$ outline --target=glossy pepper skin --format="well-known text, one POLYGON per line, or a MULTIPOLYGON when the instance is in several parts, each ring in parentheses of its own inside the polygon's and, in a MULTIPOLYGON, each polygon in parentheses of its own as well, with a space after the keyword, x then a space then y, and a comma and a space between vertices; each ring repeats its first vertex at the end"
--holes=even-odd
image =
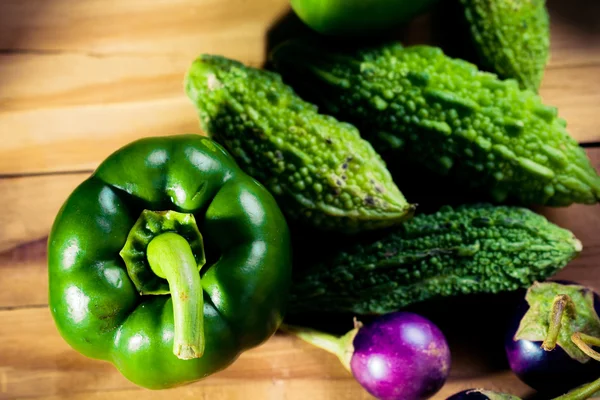
POLYGON ((316 31, 322 34, 337 36, 348 36, 352 37, 380 35, 391 29, 400 27, 415 17, 425 12, 440 0, 290 0, 291 7, 303 22, 316 31))
POLYGON ((230 365, 241 352, 262 343, 274 333, 282 321, 291 275, 289 232, 285 220, 271 195, 256 181, 241 171, 223 148, 210 139, 196 135, 175 136, 142 139, 125 146, 106 159, 90 177, 75 189, 58 213, 49 237, 48 252, 50 309, 60 334, 73 348, 86 356, 111 362, 131 381, 146 388, 159 389, 186 384, 205 377, 230 365), (124 261, 119 254, 138 218, 144 210, 169 211, 192 214, 203 237, 206 262, 200 269, 203 312, 204 351, 199 358, 183 360, 173 354, 174 322, 172 294, 140 294, 130 277, 124 261))

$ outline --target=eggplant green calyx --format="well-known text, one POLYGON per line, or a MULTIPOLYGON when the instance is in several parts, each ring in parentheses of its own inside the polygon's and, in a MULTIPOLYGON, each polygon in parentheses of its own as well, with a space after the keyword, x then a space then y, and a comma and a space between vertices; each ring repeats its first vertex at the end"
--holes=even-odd
POLYGON ((359 330, 364 325, 355 319, 354 322, 354 328, 342 336, 338 336, 318 331, 313 329, 282 324, 279 329, 284 332, 291 334, 306 342, 331 353, 337 356, 346 370, 352 373, 350 364, 354 351, 354 347, 353 342, 359 330))
POLYGON ((534 283, 528 290, 525 298, 530 308, 523 317, 513 340, 527 340, 537 342, 543 342, 544 349, 549 350, 553 349, 555 345, 559 346, 572 358, 582 363, 590 362, 590 358, 572 338, 576 334, 583 334, 587 337, 600 337, 600 320, 594 308, 594 295, 592 290, 579 285, 566 285, 553 282, 546 282, 542 283, 534 283))
POLYGON ((173 353, 179 358, 185 360, 199 358, 203 355, 205 346, 203 316, 203 292, 199 270, 205 263, 205 257, 202 237, 198 229, 193 215, 180 213, 173 211, 160 212, 144 210, 129 234, 125 245, 120 253, 126 265, 130 277, 142 295, 170 294, 173 303, 174 331, 173 353))

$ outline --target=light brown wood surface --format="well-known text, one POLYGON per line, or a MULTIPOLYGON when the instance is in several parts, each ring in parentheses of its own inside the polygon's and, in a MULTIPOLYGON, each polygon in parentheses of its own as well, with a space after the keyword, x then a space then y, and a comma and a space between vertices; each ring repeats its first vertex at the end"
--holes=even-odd
MULTIPOLYGON (((280 22, 289 10, 286 0, 0 0, 0 206, 0 395, 0 399, 157 399, 161 398, 227 400, 240 399, 370 399, 341 366, 335 357, 284 335, 276 335, 264 345, 242 355, 230 368, 201 382, 165 392, 144 391, 125 380, 110 364, 87 359, 70 349, 56 331, 47 306, 46 240, 54 217, 67 195, 110 153, 123 144, 140 137, 200 131, 194 110, 182 92, 182 77, 193 58, 203 52, 223 54, 257 66, 264 62, 269 40, 281 27, 280 22)), ((550 1, 552 16, 552 57, 540 92, 546 103, 559 106, 560 114, 568 120, 571 134, 581 142, 600 142, 600 26, 591 15, 600 16, 600 8, 582 0, 576 13, 561 0, 550 1)), ((573 231, 584 243, 584 252, 558 276, 600 288, 600 211, 598 206, 575 206, 564 209, 541 209, 551 220, 573 231)), ((522 396, 532 392, 501 364, 487 358, 485 352, 462 345, 452 348, 454 359, 450 381, 434 399, 443 399, 457 390, 475 386, 508 391, 522 396)), ((600 169, 600 148, 589 147, 588 152, 600 169)), ((474 318, 485 317, 473 308, 474 318)))

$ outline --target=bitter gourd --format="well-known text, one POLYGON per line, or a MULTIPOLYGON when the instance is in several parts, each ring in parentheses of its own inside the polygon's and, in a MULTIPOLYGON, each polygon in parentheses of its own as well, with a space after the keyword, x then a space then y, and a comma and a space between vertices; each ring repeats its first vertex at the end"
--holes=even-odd
POLYGON ((426 46, 404 47, 394 42, 367 49, 336 51, 315 43, 297 40, 284 43, 274 50, 272 59, 283 76, 306 97, 324 106, 326 110, 354 124, 384 157, 401 157, 407 161, 425 166, 435 172, 454 178, 455 182, 488 193, 495 202, 516 201, 526 205, 566 206, 572 203, 595 204, 600 197, 600 179, 583 150, 567 132, 565 121, 557 116, 556 108, 544 105, 534 92, 520 90, 515 80, 500 80, 493 74, 478 71, 475 66, 462 60, 449 58, 438 48, 426 46))
POLYGON ((318 113, 315 106, 300 99, 291 88, 285 85, 278 74, 248 67, 236 61, 217 56, 204 55, 194 62, 186 78, 186 92, 197 108, 203 128, 216 140, 227 148, 246 172, 264 184, 277 199, 283 211, 291 218, 309 223, 316 227, 350 233, 394 225, 410 216, 414 207, 408 203, 394 183, 384 162, 368 142, 362 139, 355 127, 318 113))
POLYGON ((418 215, 378 239, 365 239, 325 252, 317 257, 304 257, 295 264, 299 266, 306 265, 305 270, 298 269, 292 287, 292 294, 287 311, 292 314, 312 311, 331 312, 349 312, 363 315, 388 313, 408 305, 435 297, 474 293, 494 293, 528 287, 535 281, 547 278, 563 267, 581 251, 582 245, 570 232, 551 223, 544 217, 524 208, 481 204, 452 208, 447 205, 434 214, 418 215))
POLYGON ((481 65, 503 78, 512 78, 518 81, 521 88, 537 92, 543 76, 544 69, 548 60, 550 39, 549 18, 545 5, 545 0, 460 0, 464 13, 465 19, 475 46, 479 55, 481 65))

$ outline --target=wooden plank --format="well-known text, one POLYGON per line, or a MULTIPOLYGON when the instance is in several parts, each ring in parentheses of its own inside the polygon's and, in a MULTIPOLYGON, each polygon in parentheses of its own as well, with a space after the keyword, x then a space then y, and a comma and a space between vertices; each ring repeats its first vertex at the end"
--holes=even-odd
POLYGON ((47 237, 11 249, 0 252, 0 272, 3 276, 0 279, 0 309, 8 309, 16 307, 27 307, 44 305, 48 305, 48 277, 46 257, 47 257, 47 237))
POLYGON ((0 82, 6 78, 0 97, 0 129, 3 137, 3 145, 0 149, 0 174, 17 174, 56 171, 92 169, 103 159, 122 145, 142 137, 183 133, 200 132, 195 110, 183 92, 183 74, 190 60, 174 59, 167 56, 155 57, 123 56, 101 58, 85 55, 11 55, 0 57, 0 82))
MULTIPOLYGON (((0 308, 47 304, 46 239, 55 216, 60 207, 72 190, 90 174, 88 173, 69 174, 0 179, 0 203, 5 205, 4 211, 0 216, 0 225, 4 227, 0 232, 0 275, 12 279, 0 279, 0 308)), ((550 220, 565 228, 572 230, 584 245, 584 250, 579 258, 574 261, 558 275, 565 279, 577 280, 600 289, 600 269, 594 267, 600 261, 600 217, 599 206, 574 205, 567 208, 540 208, 538 211, 548 216, 550 220)), ((600 148, 592 148, 587 151, 596 167, 600 171, 600 148)))
POLYGON ((597 17, 600 13, 600 4, 594 0, 581 0, 576 3, 565 0, 548 0, 547 2, 550 13, 551 29, 551 54, 549 68, 596 64, 600 62, 600 28, 597 17))
POLYGON ((0 198, 3 205, 3 211, 0 215, 0 252, 9 249, 42 239, 46 237, 56 214, 72 190, 91 173, 79 173, 77 174, 66 174, 11 178, 0 179, 0 198))
MULTIPOLYGON (((3 322, 0 328, 0 370, 6 375, 8 398, 86 392, 98 390, 129 390, 137 388, 125 379, 109 363, 86 358, 71 349, 58 334, 47 308, 0 311, 0 318, 3 322)), ((269 343, 243 355, 235 365, 219 374, 216 380, 266 380, 287 378, 348 380, 348 376, 344 369, 339 367, 337 359, 307 345, 281 336, 275 336, 269 343)))
MULTIPOLYGON (((238 0, 116 1, 89 0, 75 4, 66 0, 49 2, 42 0, 11 0, 0 3, 0 58, 0 127, 3 143, 0 153, 0 174, 21 174, 92 169, 105 157, 123 144, 141 137, 200 131, 193 107, 182 92, 182 78, 191 61, 201 52, 218 53, 255 65, 262 65, 268 45, 278 21, 288 8, 286 0, 264 0, 251 2, 238 0)), ((545 102, 559 107, 561 115, 568 120, 571 134, 581 142, 600 141, 600 131, 596 130, 595 115, 600 103, 600 32, 571 23, 558 8, 552 23, 552 58, 541 92, 545 102)))
POLYGON ((551 221, 572 231, 582 242, 584 249, 581 255, 566 268, 557 274, 557 278, 562 279, 571 280, 594 288, 600 292, 600 206, 594 206, 574 205, 567 208, 545 208, 540 211, 551 221))
POLYGON ((0 216, 0 271, 4 277, 0 282, 0 307, 19 307, 32 305, 47 304, 46 240, 55 216, 71 191, 90 174, 88 173, 54 175, 0 179, 0 199, 5 208, 0 216))
MULTIPOLYGON (((118 399, 133 395, 141 399, 156 399, 158 395, 186 399, 195 396, 212 400, 241 398, 248 399, 313 399, 321 398, 334 399, 365 399, 369 398, 338 361, 336 357, 296 339, 279 334, 270 339, 266 344, 243 354, 231 367, 199 383, 166 392, 152 392, 140 389, 126 380, 108 363, 86 358, 72 350, 57 333, 47 308, 0 311, 0 367, 0 381, 5 382, 0 391, 0 399, 32 398, 55 399, 99 399, 108 397, 118 399)), ((460 369, 453 369, 450 382, 436 398, 443 398, 462 388, 483 386, 524 394, 530 391, 512 375, 502 370, 483 371, 479 368, 470 368, 468 363, 454 363, 460 369)))
MULTIPOLYGON (((36 174, 60 171, 89 171, 119 146, 140 137, 199 131, 196 116, 181 88, 182 77, 191 60, 200 52, 220 53, 256 66, 262 64, 273 31, 285 28, 277 23, 288 9, 288 0, 88 0, 76 2, 65 0, 2 0, 0 8, 0 175, 36 174)), ((122 377, 110 364, 85 358, 69 348, 56 331, 47 307, 46 238, 57 210, 73 188, 89 174, 84 172, 58 175, 0 178, 0 285, 0 399, 34 398, 49 399, 152 399, 165 397, 220 400, 239 399, 370 399, 333 356, 284 335, 276 335, 263 346, 246 353, 229 369, 194 385, 163 392, 153 392, 137 388, 122 377)), ((576 6, 564 0, 548 0, 552 15, 552 57, 542 90, 544 101, 559 107, 561 115, 568 119, 571 132, 580 141, 600 141, 595 122, 599 105, 600 32, 596 18, 600 3, 587 0, 578 1, 576 6)), ((481 387, 511 392, 522 396, 532 392, 503 365, 501 343, 489 343, 477 332, 453 331, 446 322, 441 326, 450 342, 454 358, 450 381, 434 399, 443 399, 462 388, 481 387)), ((584 242, 585 252, 558 276, 600 288, 600 244, 598 207, 575 206, 564 209, 542 210, 551 220, 573 231, 584 242)), ((465 318, 473 316, 493 331, 500 329, 494 311, 471 308, 465 309, 465 318)), ((591 151, 600 168, 600 149, 591 151)), ((492 297, 506 309, 501 297, 492 297)))
POLYGON ((568 130, 573 137, 580 142, 600 142, 600 131, 596 123, 600 106, 600 65, 586 66, 588 65, 550 69, 546 71, 540 90, 540 94, 544 102, 558 108, 560 116, 568 121, 568 130))
MULTIPOLYGON (((196 132, 200 130, 195 110, 183 92, 182 80, 191 58, 121 56, 102 58, 79 55, 54 55, 41 57, 29 55, 0 56, 0 81, 4 75, 8 78, 0 94, 0 128, 3 138, 3 145, 0 149, 0 174, 21 174, 92 169, 103 159, 122 145, 141 137, 196 132)), ((559 107, 561 115, 569 121, 569 130, 579 141, 600 141, 600 135, 595 119, 600 103, 600 64, 595 66, 547 70, 541 94, 545 102, 559 107)))
POLYGON ((0 174, 20 174, 94 169, 104 158, 120 147, 130 142, 143 137, 199 132, 198 123, 185 96, 175 96, 170 98, 137 102, 73 106, 55 109, 43 109, 12 113, 0 113, 0 132, 6 133, 0 153, 0 174), (20 134, 9 134, 16 131, 20 134))
MULTIPOLYGON (((249 62, 259 63, 264 60, 265 44, 265 33, 279 24, 289 9, 288 0, 263 0, 255 1, 233 0, 178 0, 174 1, 156 0, 131 0, 126 2, 95 0, 80 1, 75 4, 68 0, 47 1, 43 0, 5 0, 0 5, 0 49, 7 50, 43 52, 76 52, 98 54, 167 54, 191 57, 200 51, 217 52, 249 62)), ((551 65, 584 64, 600 62, 600 31, 588 21, 592 15, 599 15, 597 6, 588 1, 585 7, 579 4, 576 8, 580 11, 575 16, 564 10, 567 0, 550 1, 552 48, 551 65)))
POLYGON ((2 84, 0 95, 0 108, 4 112, 12 112, 78 106, 108 105, 115 103, 147 102, 159 100, 183 93, 183 75, 195 57, 175 57, 167 54, 159 55, 128 55, 98 56, 74 53, 53 53, 44 55, 34 54, 5 54, 0 57, 0 80, 2 84))
MULTIPOLYGON (((64 393, 57 395, 45 395, 30 397, 41 400, 118 400, 130 400, 133 396, 141 400, 161 400, 168 396, 182 400, 242 400, 253 399, 278 400, 282 399, 291 400, 322 399, 332 400, 365 399, 375 399, 363 390, 351 379, 336 380, 320 379, 264 379, 238 380, 234 379, 220 380, 216 378, 208 378, 207 382, 196 383, 190 386, 162 391, 146 391, 142 389, 105 390, 76 393, 64 393)), ((475 379, 470 379, 463 381, 456 381, 450 380, 432 399, 442 400, 457 392, 465 389, 485 387, 490 390, 498 390, 515 391, 515 387, 526 393, 530 393, 510 372, 505 372, 475 379)))
POLYGON ((226 1, 218 0, 131 0, 124 2, 117 0, 89 0, 73 3, 67 0, 61 0, 49 2, 44 0, 5 0, 0 5, 0 49, 49 52, 78 52, 104 55, 111 54, 180 54, 188 57, 200 51, 223 52, 229 56, 253 62, 261 62, 264 58, 264 34, 289 7, 287 0, 262 0, 258 1, 230 0, 226 1))
POLYGON ((354 383, 351 379, 340 380, 312 379, 235 380, 231 379, 212 383, 195 384, 188 387, 173 389, 166 391, 146 391, 139 389, 92 392, 35 397, 41 400, 104 400, 108 398, 115 400, 129 400, 132 396, 145 400, 161 400, 168 396, 175 399, 188 400, 245 400, 249 399, 274 400, 284 399, 289 400, 323 399, 334 400, 346 400, 350 399, 363 400, 374 399, 354 383))

